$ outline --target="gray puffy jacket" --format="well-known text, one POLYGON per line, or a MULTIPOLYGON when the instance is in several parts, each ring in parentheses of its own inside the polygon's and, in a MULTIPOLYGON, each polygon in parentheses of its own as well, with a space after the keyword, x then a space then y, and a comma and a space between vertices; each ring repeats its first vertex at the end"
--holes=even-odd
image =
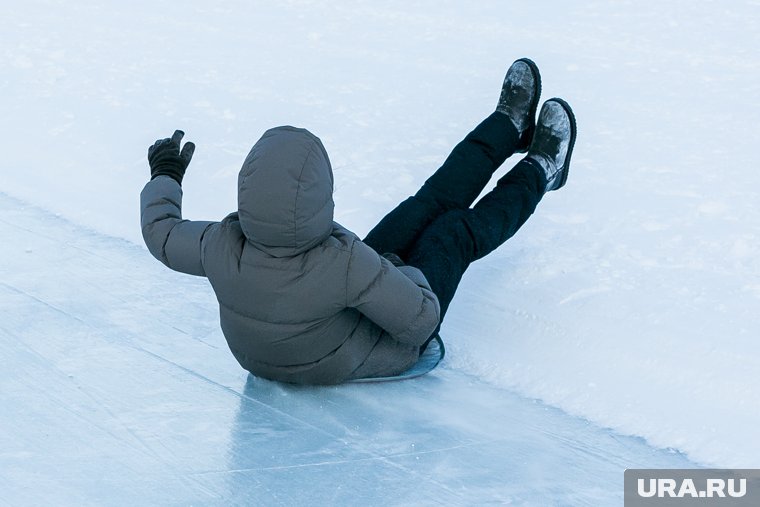
MULTIPOLYGON (((349 379, 379 349, 417 350, 436 328, 439 318, 439 303, 419 269, 408 266, 397 268, 333 220, 333 176, 328 156, 320 140, 306 130, 292 127, 278 127, 267 131, 249 152, 238 178, 238 210, 220 222, 182 221, 181 212, 182 189, 171 177, 160 176, 147 183, 141 194, 141 221, 143 237, 150 252, 167 266, 179 272, 208 277, 220 305, 221 326, 231 351, 243 368, 259 376, 281 381, 312 384, 330 384, 349 379)), ((383 361, 398 361, 385 352, 383 361)))

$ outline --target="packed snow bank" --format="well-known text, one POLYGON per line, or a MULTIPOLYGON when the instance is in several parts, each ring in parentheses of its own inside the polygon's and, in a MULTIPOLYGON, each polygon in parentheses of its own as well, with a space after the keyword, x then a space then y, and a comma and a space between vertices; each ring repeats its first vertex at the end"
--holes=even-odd
POLYGON ((27 2, 0 19, 3 38, 0 112, 6 125, 0 140, 4 160, 0 188, 86 225, 139 243, 137 196, 148 174, 144 153, 150 143, 180 127, 199 146, 185 182, 187 217, 217 220, 235 207, 235 175, 250 145, 271 125, 290 123, 309 128, 324 140, 335 167, 338 221, 362 234, 398 201, 414 191, 460 138, 494 107, 504 70, 515 57, 530 56, 541 66, 545 97, 563 96, 575 107, 580 130, 568 187, 545 198, 537 213, 508 245, 471 268, 443 329, 451 352, 448 365, 624 432, 644 436, 654 445, 680 448, 700 462, 728 466, 760 466, 760 442, 754 432, 760 421, 760 197, 755 145, 760 89, 760 6, 755 2, 588 3, 582 6, 480 4, 478 9, 440 2, 331 3, 329 11, 316 3, 296 1, 261 7, 238 1, 219 5, 191 1, 178 8, 170 3, 93 1, 75 5, 70 2, 27 2))
POLYGON ((0 194, 0 236, 7 240, 0 252, 0 306, 4 310, 0 328, 0 400, 0 492, 9 505, 483 505, 491 503, 521 505, 620 505, 624 468, 695 466, 678 453, 654 450, 640 439, 622 436, 532 400, 487 384, 462 372, 442 367, 427 376, 408 381, 318 388, 287 386, 248 376, 234 361, 220 332, 213 293, 206 281, 164 270, 146 251, 123 240, 101 236, 0 194))

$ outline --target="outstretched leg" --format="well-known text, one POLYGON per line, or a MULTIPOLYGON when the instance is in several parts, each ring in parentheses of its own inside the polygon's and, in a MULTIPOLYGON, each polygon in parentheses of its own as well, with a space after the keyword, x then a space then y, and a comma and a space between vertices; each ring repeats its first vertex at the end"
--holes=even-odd
POLYGON ((518 138, 516 129, 504 114, 494 112, 481 123, 457 145, 441 167, 426 181, 418 192, 401 203, 378 223, 363 241, 379 253, 392 252, 405 259, 410 247, 421 233, 435 218, 449 210, 468 208, 482 191, 497 168, 514 152, 518 138))
POLYGON ((379 253, 392 252, 404 259, 421 233, 439 216, 451 210, 469 208, 501 164, 516 151, 524 151, 533 133, 534 117, 541 90, 540 74, 534 63, 527 59, 521 59, 512 64, 506 75, 497 109, 457 145, 441 167, 429 178, 415 195, 405 200, 377 224, 363 241, 379 253))
POLYGON ((531 215, 545 192, 558 189, 565 184, 576 135, 575 119, 569 105, 560 99, 551 99, 544 104, 536 129, 536 133, 527 156, 516 165, 514 169, 499 180, 495 188, 487 194, 471 209, 450 211, 440 216, 426 228, 411 250, 406 263, 416 267, 422 271, 439 300, 442 320, 455 293, 462 276, 470 263, 487 255, 515 234, 531 215))
POLYGON ((494 250, 517 232, 534 211, 544 192, 546 181, 542 174, 531 164, 523 160, 511 171, 499 180, 495 189, 484 196, 473 209, 452 210, 438 217, 422 234, 409 253, 407 264, 417 267, 422 271, 439 300, 442 320, 468 265, 494 250))

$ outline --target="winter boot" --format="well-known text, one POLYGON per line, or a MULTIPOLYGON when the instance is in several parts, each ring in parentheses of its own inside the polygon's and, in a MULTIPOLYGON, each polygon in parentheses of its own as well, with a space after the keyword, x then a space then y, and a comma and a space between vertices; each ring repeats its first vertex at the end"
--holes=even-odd
POLYGON ((571 108, 563 99, 553 98, 545 102, 540 112, 534 136, 528 152, 525 159, 544 174, 547 182, 545 191, 555 190, 562 187, 567 179, 570 161, 577 131, 575 117, 571 108))
POLYGON ((506 74, 496 111, 508 116, 516 128, 520 137, 515 151, 521 153, 527 151, 532 139, 535 128, 535 116, 541 92, 541 78, 538 68, 534 62, 527 58, 522 58, 517 60, 511 65, 506 74))

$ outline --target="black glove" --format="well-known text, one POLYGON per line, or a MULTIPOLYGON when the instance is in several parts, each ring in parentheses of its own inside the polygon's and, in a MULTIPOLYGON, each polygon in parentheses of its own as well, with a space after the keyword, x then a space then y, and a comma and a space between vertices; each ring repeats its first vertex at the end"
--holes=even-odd
POLYGON ((392 263, 395 267, 400 267, 405 265, 404 261, 397 255, 393 253, 387 252, 388 253, 383 253, 382 256, 392 263))
POLYGON ((191 142, 187 142, 180 152, 180 143, 185 133, 180 130, 176 130, 171 138, 162 139, 155 142, 148 150, 148 159, 151 170, 151 180, 160 175, 166 175, 171 177, 181 184, 187 167, 193 155, 196 146, 191 142))

